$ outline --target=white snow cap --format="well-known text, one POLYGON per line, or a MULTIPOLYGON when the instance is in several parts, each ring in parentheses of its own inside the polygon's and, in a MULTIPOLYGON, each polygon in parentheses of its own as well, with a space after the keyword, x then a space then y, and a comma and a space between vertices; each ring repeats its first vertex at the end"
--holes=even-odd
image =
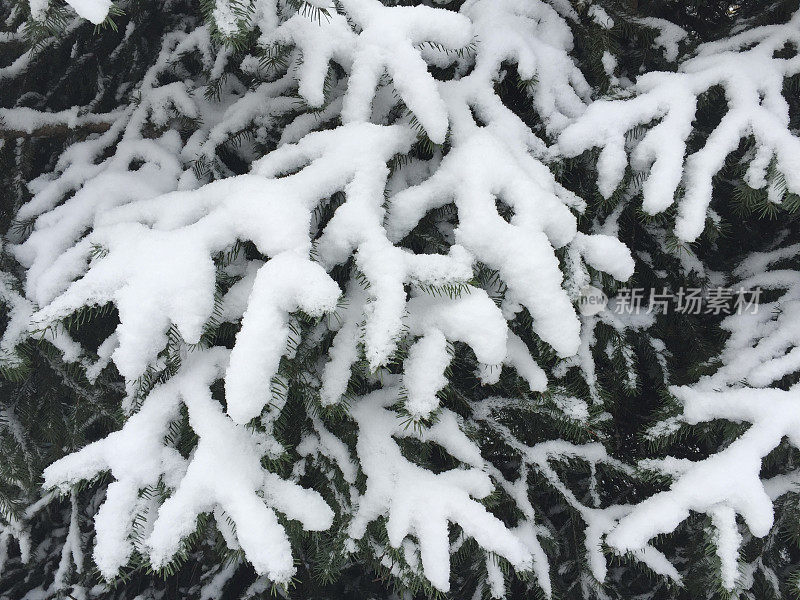
POLYGON ((95 24, 100 24, 105 20, 112 5, 111 0, 66 0, 68 4, 72 7, 79 16, 86 19, 95 24))

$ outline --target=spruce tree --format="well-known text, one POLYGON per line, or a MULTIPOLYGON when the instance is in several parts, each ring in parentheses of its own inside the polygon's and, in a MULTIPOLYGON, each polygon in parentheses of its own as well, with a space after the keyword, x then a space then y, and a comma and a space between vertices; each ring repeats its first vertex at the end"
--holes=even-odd
POLYGON ((795 0, 738 3, 610 0, 120 0, 20 0, 0 4, 0 229, 0 598, 335 598, 782 599, 800 595, 800 230, 800 8, 795 0))

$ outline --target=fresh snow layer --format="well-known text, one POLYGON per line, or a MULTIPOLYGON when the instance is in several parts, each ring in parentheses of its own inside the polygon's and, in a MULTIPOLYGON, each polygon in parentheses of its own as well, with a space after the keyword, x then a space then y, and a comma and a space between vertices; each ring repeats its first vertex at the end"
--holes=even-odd
MULTIPOLYGON (((775 164, 791 193, 800 191, 800 146, 781 93, 784 78, 800 72, 800 60, 773 57, 784 44, 800 42, 800 12, 784 25, 756 29, 703 46, 673 72, 646 73, 629 88, 611 52, 602 58, 608 77, 626 96, 591 102, 591 89, 570 54, 574 44, 569 22, 579 18, 568 3, 533 0, 467 0, 457 12, 425 6, 391 6, 368 0, 313 1, 330 16, 316 21, 277 2, 259 2, 243 24, 232 3, 217 0, 213 14, 218 32, 231 36, 242 26, 259 28, 263 48, 287 47, 288 72, 249 90, 233 76, 224 82, 221 102, 210 102, 190 79, 160 85, 160 76, 186 53, 195 53, 213 80, 230 71, 231 51, 216 48, 209 26, 166 34, 160 53, 136 90, 141 100, 127 110, 102 116, 110 129, 69 146, 51 172, 29 182, 32 197, 16 217, 33 223, 32 234, 8 247, 26 271, 23 291, 0 273, 0 296, 11 320, 0 341, 0 358, 8 365, 18 344, 38 329, 93 380, 111 361, 126 380, 128 418, 122 429, 56 462, 45 470, 45 487, 67 491, 76 483, 109 471, 113 480, 97 515, 94 559, 104 577, 113 578, 137 550, 157 567, 169 564, 201 513, 212 513, 229 548, 242 550, 259 575, 286 584, 294 572, 290 542, 276 512, 312 531, 330 528, 335 514, 319 494, 298 484, 307 461, 323 460, 340 471, 349 493, 348 549, 377 544, 366 528, 385 517, 389 544, 439 591, 450 590, 451 525, 487 551, 487 587, 496 598, 504 594, 503 574, 488 553, 500 555, 516 569, 533 571, 546 595, 552 593, 542 527, 526 490, 530 470, 538 472, 585 524, 586 559, 594 579, 603 582, 608 572, 603 543, 679 583, 678 571, 649 541, 676 528, 694 510, 711 517, 725 587, 734 588, 741 541, 737 514, 757 537, 772 526, 772 501, 797 483, 796 475, 760 480, 761 461, 784 437, 798 445, 797 391, 765 388, 800 367, 800 284, 795 273, 770 267, 797 254, 798 247, 754 256, 735 272, 741 286, 774 290, 782 297, 760 314, 731 315, 722 325, 732 333, 721 355, 722 368, 694 386, 671 389, 685 409, 661 430, 718 419, 750 423, 751 427, 723 451, 700 462, 665 460, 643 464, 673 477, 671 488, 637 505, 603 507, 595 485, 579 499, 550 463, 570 458, 586 462, 594 483, 599 465, 631 473, 598 443, 575 445, 559 440, 524 446, 494 415, 512 403, 540 401, 540 395, 475 402, 473 416, 520 455, 519 471, 511 481, 484 459, 457 415, 440 405, 456 343, 467 344, 477 359, 480 382, 493 385, 508 367, 534 392, 554 391, 523 337, 548 346, 559 359, 554 376, 578 368, 590 391, 585 401, 558 390, 547 396, 551 409, 583 427, 602 402, 594 359, 598 327, 610 327, 620 335, 652 326, 654 315, 577 315, 574 305, 594 269, 626 282, 634 272, 634 257, 618 238, 620 213, 634 190, 606 220, 579 232, 577 215, 587 204, 556 182, 547 161, 600 147, 597 187, 605 198, 616 193, 627 172, 644 173, 643 209, 653 215, 678 202, 677 235, 688 242, 701 235, 708 213, 712 179, 745 135, 756 141, 746 180, 755 188, 771 187, 769 164, 775 164), (301 460, 287 480, 267 470, 261 459, 283 453, 272 428, 286 401, 282 362, 295 359, 300 318, 313 322, 307 345, 332 336, 330 351, 308 370, 307 390, 325 408, 346 401, 357 432, 349 445, 328 430, 319 415, 309 415, 298 450, 301 460), (91 354, 54 326, 80 309, 110 303, 119 311, 118 328, 91 354), (232 135, 253 125, 260 135, 281 128, 276 150, 252 159, 251 172, 235 176, 216 160, 217 150, 232 135), (549 148, 494 92, 509 62, 515 64, 528 99, 557 145, 549 148), (698 96, 718 84, 725 89, 729 110, 698 152, 685 156, 698 96), (440 225, 447 252, 415 254, 404 242, 428 215, 452 207, 454 222, 440 225), (438 444, 460 465, 435 474, 406 459, 397 441, 403 437, 438 444), (514 528, 494 517, 481 503, 498 485, 513 499, 521 516, 514 528), (199 443, 187 459, 168 441, 169 428, 185 413, 199 443), (140 378, 163 368, 167 346, 179 353, 178 372, 137 399, 140 378), (202 347, 211 322, 241 325, 232 348, 202 347), (168 126, 176 115, 194 119, 198 129, 185 141, 168 126), (353 398, 349 384, 356 369, 379 391, 353 398), (402 160, 420 140, 433 142, 431 160, 402 160), (516 335, 508 323, 527 310, 531 330, 516 335), (497 275, 484 289, 475 284, 477 265, 497 275), (431 75, 431 67, 452 68, 456 76, 443 82, 431 75), (341 289, 333 272, 347 266, 351 281, 341 289), (145 515, 143 536, 134 536, 134 514, 145 515), (407 350, 399 376, 387 370, 407 350), (152 124, 167 131, 156 137, 142 134, 152 124), (223 382, 225 407, 210 388, 223 382), (144 492, 164 485, 166 498, 144 492), (260 256, 238 251, 250 242, 260 256), (336 201, 328 221, 318 215, 336 201), (298 110, 298 97, 316 112, 298 110), (220 294, 220 280, 234 282, 220 294)), ((27 133, 46 126, 78 127, 101 121, 75 108, 52 114, 17 108, 0 111, 7 126, 27 133)), ((677 61, 686 32, 659 19, 642 19, 669 61, 677 61)), ((106 0, 67 0, 80 16, 100 24, 112 5, 106 0)), ((607 13, 592 4, 589 15, 601 27, 615 27, 607 13)), ((23 70, 30 56, 0 69, 0 79, 23 70)), ((211 597, 229 574, 222 570, 203 589, 211 597)), ((252 55, 239 65, 249 73, 263 68, 252 55)), ((31 2, 34 19, 45 14, 46 1, 31 2)), ((663 356, 664 343, 650 337, 652 349, 663 356)), ((619 356, 633 373, 633 352, 619 356)))

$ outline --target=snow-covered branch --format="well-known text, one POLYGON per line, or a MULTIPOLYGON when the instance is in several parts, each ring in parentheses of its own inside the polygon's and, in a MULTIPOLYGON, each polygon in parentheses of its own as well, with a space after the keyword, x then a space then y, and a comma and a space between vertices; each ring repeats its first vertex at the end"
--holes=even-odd
POLYGON ((756 146, 750 158, 746 181, 752 188, 764 188, 775 183, 767 179, 772 163, 784 179, 787 191, 800 194, 800 140, 790 128, 789 105, 783 95, 784 81, 800 72, 800 56, 782 57, 779 52, 800 44, 800 15, 799 11, 788 23, 751 29, 730 38, 701 45, 693 57, 681 63, 678 73, 654 72, 642 75, 630 91, 632 97, 596 101, 584 114, 561 133, 558 142, 559 151, 570 158, 594 147, 602 148, 597 164, 599 192, 608 198, 622 181, 628 162, 634 171, 648 173, 643 189, 643 210, 650 215, 664 211, 674 203, 677 194, 678 210, 676 233, 680 239, 691 242, 697 239, 705 227, 706 214, 712 199, 712 180, 743 138, 753 137, 756 146), (728 111, 708 135, 702 147, 686 156, 700 97, 716 86, 724 90, 728 111), (646 127, 646 133, 630 142, 625 135, 639 127, 646 127))

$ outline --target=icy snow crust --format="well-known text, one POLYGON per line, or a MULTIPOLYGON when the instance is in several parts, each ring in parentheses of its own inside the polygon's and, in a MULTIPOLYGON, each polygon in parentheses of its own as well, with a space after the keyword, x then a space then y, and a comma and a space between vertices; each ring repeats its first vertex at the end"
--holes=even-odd
MULTIPOLYGON (((800 142, 788 129, 788 109, 781 95, 782 78, 800 71, 800 58, 775 59, 772 52, 800 39, 800 13, 786 26, 766 27, 704 46, 675 73, 651 73, 638 79, 627 99, 591 101, 589 86, 571 58, 570 9, 534 0, 467 0, 458 13, 433 7, 387 7, 374 0, 340 0, 341 14, 328 2, 313 2, 330 14, 319 20, 266 0, 251 15, 264 46, 287 45, 297 69, 248 93, 232 80, 220 106, 205 100, 184 81, 158 86, 158 76, 183 53, 197 50, 213 77, 222 73, 230 53, 213 51, 208 28, 170 34, 140 87, 141 102, 113 117, 111 129, 68 148, 55 170, 31 183, 32 198, 17 218, 36 221, 32 234, 12 250, 27 272, 24 295, 0 278, 0 297, 13 308, 0 348, 9 361, 19 340, 87 306, 114 303, 121 323, 92 359, 66 334, 50 335, 69 361, 81 361, 91 376, 113 361, 128 385, 125 427, 48 467, 44 485, 68 491, 75 482, 109 471, 114 479, 96 519, 95 561, 105 577, 113 577, 137 550, 157 567, 169 564, 201 513, 213 513, 230 549, 241 549, 259 574, 286 584, 294 572, 290 542, 276 512, 312 531, 330 528, 335 513, 318 493, 264 469, 262 459, 283 453, 271 429, 286 401, 279 372, 282 360, 293 357, 298 312, 335 332, 332 348, 309 382, 324 407, 342 403, 354 366, 363 357, 379 391, 351 400, 348 413, 359 431, 354 450, 332 434, 316 416, 297 451, 310 460, 321 456, 335 464, 350 487, 349 548, 356 549, 372 523, 385 518, 389 542, 441 592, 449 589, 452 523, 486 550, 492 595, 504 595, 503 574, 488 552, 502 557, 518 571, 533 571, 544 592, 551 592, 541 527, 525 488, 529 469, 539 471, 585 521, 587 559, 598 582, 607 576, 602 542, 677 581, 680 575, 648 540, 673 529, 693 510, 708 512, 719 529, 720 556, 730 584, 740 538, 734 518, 740 513, 755 536, 771 526, 771 499, 790 485, 759 480, 760 459, 785 436, 798 445, 797 391, 758 390, 800 367, 796 273, 765 273, 763 265, 742 265, 747 284, 789 289, 780 324, 741 317, 719 373, 694 388, 675 388, 688 424, 721 417, 754 425, 725 451, 697 464, 670 464, 673 488, 636 506, 586 507, 562 482, 549 461, 570 457, 628 472, 632 469, 607 455, 601 443, 576 446, 560 440, 524 447, 492 414, 517 400, 496 398, 475 407, 475 416, 522 455, 521 476, 512 483, 482 457, 455 414, 438 406, 455 341, 469 345, 479 362, 483 383, 495 383, 502 368, 511 368, 536 392, 547 390, 548 377, 507 323, 524 309, 532 316, 532 331, 570 366, 580 367, 596 400, 591 349, 599 320, 617 329, 646 326, 605 315, 579 318, 572 304, 590 279, 586 265, 625 282, 635 265, 610 221, 591 234, 578 233, 576 217, 584 202, 557 184, 545 161, 556 155, 573 156, 599 146, 599 188, 606 197, 616 190, 627 166, 647 173, 643 209, 654 214, 669 208, 680 188, 677 234, 691 241, 703 231, 714 176, 742 136, 753 135, 758 146, 748 174, 753 187, 767 186, 766 169, 774 157, 790 191, 800 192, 800 142), (318 115, 302 114, 286 126, 277 149, 255 161, 245 176, 215 171, 216 181, 203 184, 189 165, 212 157, 220 143, 250 123, 265 127, 295 111, 295 90, 318 115), (505 61, 514 62, 523 80, 534 80, 530 100, 558 146, 549 148, 493 92, 505 61), (452 202, 458 219, 448 254, 415 254, 400 244, 427 214, 452 202), (723 85, 731 109, 700 152, 684 157, 698 95, 715 85, 723 85), (463 466, 433 474, 405 459, 396 441, 403 436, 438 443, 463 466), (182 342, 180 370, 137 400, 137 384, 149 370, 163 368, 163 351, 176 331, 182 342), (523 518, 511 529, 479 503, 499 485, 515 500, 523 518), (144 123, 166 126, 174 113, 202 119, 203 126, 184 144, 175 132, 143 138, 144 123), (232 348, 198 348, 208 322, 242 323, 232 348), (183 406, 199 443, 186 459, 166 439, 183 406), (424 133, 436 145, 448 140, 450 150, 427 161, 398 161, 424 133), (505 289, 502 304, 473 281, 477 262, 496 271, 505 289), (266 260, 237 257, 220 270, 215 257, 249 241, 266 260), (337 192, 345 199, 321 231, 315 211, 337 192), (347 72, 346 85, 325 89, 331 61, 347 72), (351 261, 355 278, 342 290, 330 273, 351 261), (131 539, 133 512, 147 514, 147 537, 131 539), (385 370, 405 341, 409 348, 399 377, 385 370), (458 76, 446 83, 432 78, 427 66, 454 67, 458 76), (656 120, 632 149, 625 144, 628 130, 656 120), (574 272, 566 282, 555 249, 563 249, 574 272), (749 473, 734 486, 724 475, 731 464, 749 473), (412 115, 386 125, 399 99, 412 115), (226 409, 212 396, 211 385, 224 380, 226 409), (221 273, 237 281, 223 296, 216 292, 221 273), (139 493, 160 484, 168 491, 164 499, 139 493), (405 427, 397 403, 419 427, 405 427), (338 118, 341 125, 321 132, 313 129, 338 118), (512 210, 508 220, 498 211, 498 202, 512 210), (450 286, 460 294, 429 293, 450 286), (365 489, 356 486, 357 473, 365 475, 365 489)), ((676 59, 683 31, 652 19, 668 58, 676 59)), ((106 18, 107 2, 69 0, 78 13, 96 24, 106 18)), ((585 402, 564 396, 556 403, 577 422, 589 414, 585 402)), ((222 0, 213 14, 223 35, 239 26, 222 0)), ((6 111, 7 120, 28 130, 40 124, 27 113, 6 111)), ((50 121, 77 123, 82 117, 67 110, 50 121)), ((610 17, 596 9, 593 18, 610 26, 610 17)))

